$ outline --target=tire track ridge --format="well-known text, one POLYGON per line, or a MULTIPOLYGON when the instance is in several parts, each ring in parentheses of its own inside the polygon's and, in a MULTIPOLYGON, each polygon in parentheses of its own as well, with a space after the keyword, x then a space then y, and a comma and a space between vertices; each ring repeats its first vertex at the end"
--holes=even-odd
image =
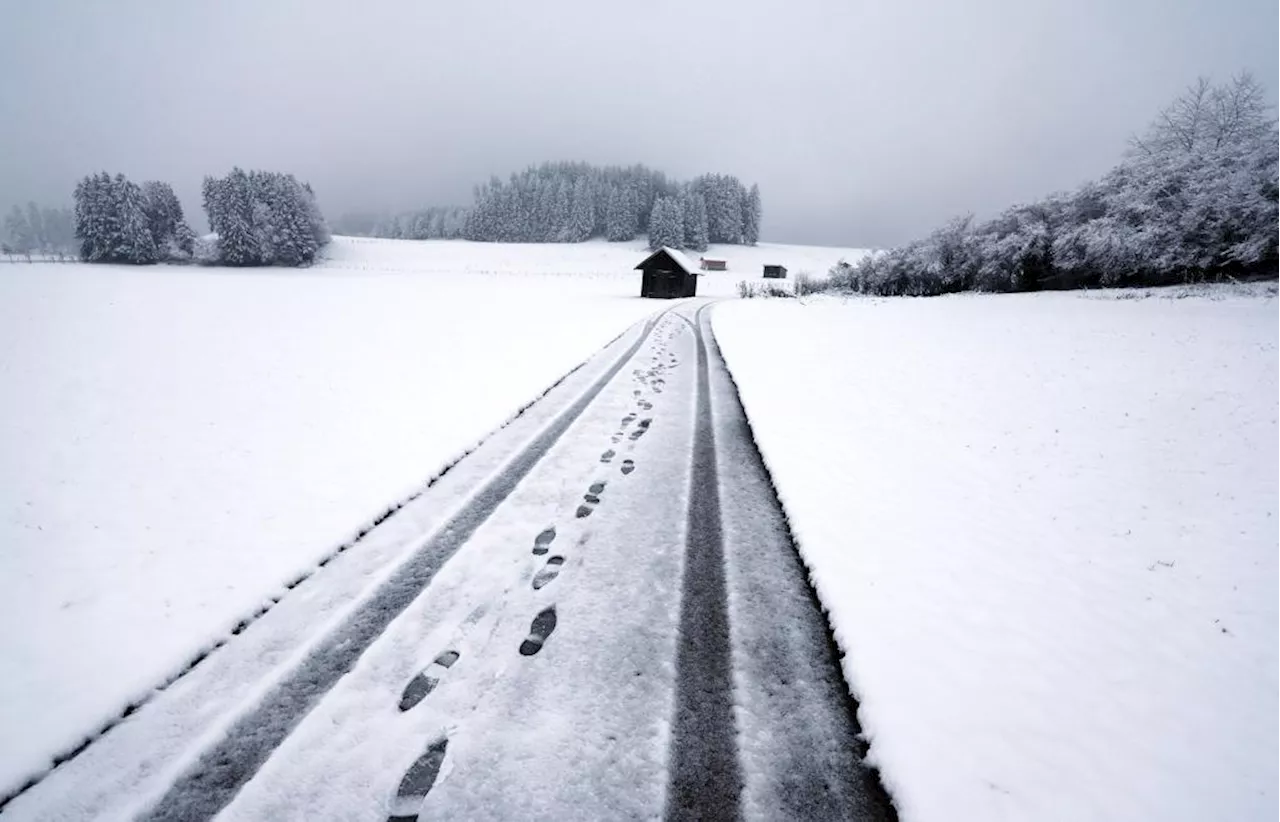
POLYGON ((699 323, 705 304, 695 314, 694 330, 697 350, 697 401, 677 653, 675 706, 669 758, 669 782, 664 817, 668 820, 738 820, 742 780, 738 756, 733 700, 733 670, 714 428, 711 409, 708 351, 699 323))
POLYGON ((769 491, 769 504, 775 508, 782 527, 781 537, 787 557, 804 583, 804 596, 822 630, 821 667, 828 669, 843 688, 839 696, 840 710, 850 731, 856 768, 847 775, 859 805, 855 811, 857 819, 895 821, 899 818, 897 808, 878 768, 866 762, 870 747, 859 718, 860 702, 845 673, 842 663, 845 653, 836 637, 828 611, 821 598, 814 575, 792 527, 791 519, 745 409, 736 379, 718 343, 712 325, 708 319, 709 350, 731 390, 728 402, 735 408, 727 415, 735 419, 733 437, 739 437, 746 446, 752 466, 763 477, 769 491))
POLYGON ((421 592, 443 565, 472 536, 624 366, 638 353, 658 323, 674 306, 650 318, 634 344, 572 404, 543 428, 523 449, 492 477, 381 585, 380 589, 349 614, 343 626, 318 641, 306 654, 305 659, 274 686, 258 704, 234 721, 222 739, 183 771, 154 805, 140 815, 139 819, 184 821, 211 818, 221 811, 314 706, 352 666, 385 629, 421 592))

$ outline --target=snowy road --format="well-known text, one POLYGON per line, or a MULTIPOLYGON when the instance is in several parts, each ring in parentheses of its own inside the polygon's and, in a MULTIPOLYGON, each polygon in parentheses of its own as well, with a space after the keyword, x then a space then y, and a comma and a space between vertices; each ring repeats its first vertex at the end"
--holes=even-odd
POLYGON ((855 714, 824 616, 812 592, 708 324, 705 300, 675 305, 625 334, 456 466, 443 479, 299 586, 236 637, 4 808, 3 819, 583 819, 887 819, 894 813, 873 774, 863 768, 855 714))

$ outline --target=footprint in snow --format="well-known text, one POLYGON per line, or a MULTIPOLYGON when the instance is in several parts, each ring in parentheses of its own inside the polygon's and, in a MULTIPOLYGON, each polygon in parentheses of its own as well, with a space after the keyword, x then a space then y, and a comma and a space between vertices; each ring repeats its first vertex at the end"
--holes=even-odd
POLYGON ((547 561, 546 564, 534 577, 532 581, 532 586, 534 590, 539 590, 557 577, 562 569, 565 558, 559 555, 550 557, 547 561))
POLYGON ((636 430, 631 433, 630 438, 633 442, 636 441, 647 432, 652 421, 652 418, 647 418, 638 422, 636 430))
POLYGON ((537 614, 531 624, 529 636, 522 642, 519 648, 520 655, 531 656, 538 653, 555 628, 557 621, 555 607, 551 606, 537 614))
POLYGON ((600 495, 605 487, 605 483, 601 482, 596 482, 589 487, 588 491, 584 496, 584 503, 580 505, 576 511, 576 517, 580 519, 589 516, 600 502, 600 495))
POLYGON ((533 554, 538 555, 546 554, 549 549, 549 545, 556 539, 556 531, 554 526, 550 526, 535 537, 533 550, 533 554))
POLYGON ((621 469, 622 474, 626 475, 631 473, 635 468, 634 460, 630 459, 626 459, 622 462, 621 469))
POLYGON ((601 454, 600 462, 606 464, 611 462, 616 455, 616 451, 610 449, 601 454))
POLYGON ((399 709, 402 713, 414 707, 433 691, 449 668, 455 664, 460 656, 458 652, 450 650, 439 655, 429 666, 419 673, 408 683, 403 692, 399 704, 399 709))
POLYGON ((404 775, 391 804, 391 814, 387 822, 411 822, 417 819, 427 795, 435 783, 444 760, 448 741, 446 737, 433 743, 410 767, 404 775))

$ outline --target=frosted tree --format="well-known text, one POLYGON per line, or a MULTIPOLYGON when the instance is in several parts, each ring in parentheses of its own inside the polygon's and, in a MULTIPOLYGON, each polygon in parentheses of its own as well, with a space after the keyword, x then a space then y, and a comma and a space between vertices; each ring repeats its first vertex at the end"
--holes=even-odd
POLYGON ((49 238, 45 227, 43 214, 35 202, 31 201, 27 203, 26 217, 31 241, 36 249, 47 250, 49 246, 49 238))
MULTIPOLYGON (((398 236, 419 239, 460 234, 471 240, 505 242, 579 242, 596 235, 615 241, 631 240, 647 225, 654 205, 659 197, 677 196, 687 187, 668 180, 664 174, 641 165, 597 167, 582 163, 565 162, 531 166, 505 180, 495 177, 475 189, 472 207, 450 218, 452 229, 444 228, 428 209, 377 221, 370 229, 377 236, 398 236)), ((734 201, 722 209, 723 235, 741 238, 741 202, 747 195, 735 178, 726 178, 720 197, 722 201, 734 201)), ((351 230, 364 234, 364 221, 353 221, 351 230)), ((709 209, 705 191, 704 195, 703 210, 709 209)))
POLYGON ((575 183, 573 189, 571 209, 567 239, 571 242, 581 242, 590 238, 592 234, 596 220, 594 210, 593 193, 587 176, 581 176, 575 183))
POLYGON ((684 226, 684 238, 683 247, 697 251, 705 251, 708 246, 708 237, 707 214, 705 200, 701 194, 695 193, 691 190, 686 190, 683 204, 684 226))
POLYGON ((36 249, 36 240, 26 214, 21 208, 15 205, 4 221, 4 243, 9 253, 28 254, 36 249))
POLYGON ((708 215, 708 240, 713 243, 741 244, 742 240, 743 217, 742 205, 747 193, 737 178, 728 175, 710 174, 697 178, 694 182, 695 190, 704 196, 708 215))
POLYGON ((46 249, 60 253, 72 252, 75 242, 72 213, 68 208, 47 208, 42 209, 42 219, 47 243, 46 249))
POLYGON ((1145 134, 1133 138, 1131 144, 1137 152, 1148 155, 1176 153, 1196 154, 1219 149, 1230 144, 1265 139, 1272 129, 1274 122, 1266 98, 1266 91, 1249 72, 1242 72, 1226 84, 1215 86, 1207 77, 1201 77, 1160 112, 1145 134))
POLYGON ((742 206, 742 243, 754 246, 758 242, 761 217, 761 200, 758 185, 753 184, 742 206))
POLYGON ((140 187, 119 173, 113 181, 113 191, 121 232, 113 255, 117 261, 139 264, 155 263, 160 255, 150 229, 143 195, 140 187))
POLYGON ((1275 119, 1258 84, 1247 73, 1218 86, 1201 79, 1161 112, 1119 165, 1098 180, 1084 184, 1075 191, 1009 209, 981 225, 965 218, 953 221, 923 240, 832 269, 833 282, 868 293, 928 295, 972 288, 996 291, 1021 291, 1043 288, 1154 285, 1257 274, 1274 276, 1280 242, 1280 160, 1275 119))
MULTIPOLYGON (((214 207, 209 212, 210 225, 217 235, 218 257, 221 263, 232 266, 251 266, 267 264, 261 255, 261 245, 254 231, 254 211, 248 176, 242 169, 236 167, 224 178, 214 181, 212 202, 214 207)), ((206 196, 206 209, 211 200, 206 196)))
POLYGON ((109 261, 118 242, 119 228, 110 178, 105 172, 87 176, 77 185, 74 194, 74 224, 75 236, 80 242, 80 257, 88 262, 109 261))
POLYGON ((650 212, 648 231, 649 248, 655 250, 664 246, 677 249, 683 247, 684 229, 683 214, 677 199, 673 197, 660 197, 655 202, 650 212))
POLYGON ((635 238, 634 219, 631 211, 630 196, 620 188, 615 187, 610 190, 606 214, 606 236, 609 241, 628 241, 635 238))
POLYGON ((185 220, 180 202, 169 184, 161 181, 145 181, 141 187, 145 212, 153 241, 163 256, 172 256, 176 251, 189 257, 192 253, 195 237, 185 220))
POLYGON ((75 189, 74 229, 76 238, 80 240, 82 259, 91 262, 112 262, 142 264, 155 262, 159 257, 148 223, 140 188, 122 175, 112 178, 104 172, 84 178, 75 189))

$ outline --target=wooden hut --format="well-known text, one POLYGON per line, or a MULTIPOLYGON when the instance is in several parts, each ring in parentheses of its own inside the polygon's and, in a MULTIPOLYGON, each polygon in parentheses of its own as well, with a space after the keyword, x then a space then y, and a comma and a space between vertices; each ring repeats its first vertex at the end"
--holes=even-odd
POLYGON ((783 265, 770 264, 763 265, 763 278, 786 278, 787 270, 783 265))
POLYGON ((727 261, 722 258, 700 257, 700 267, 702 270, 715 271, 723 271, 727 270, 727 261))
POLYGON ((641 297, 667 299, 672 298, 691 297, 696 295, 697 273, 690 261, 679 251, 663 246, 643 260, 634 269, 642 271, 641 297))

